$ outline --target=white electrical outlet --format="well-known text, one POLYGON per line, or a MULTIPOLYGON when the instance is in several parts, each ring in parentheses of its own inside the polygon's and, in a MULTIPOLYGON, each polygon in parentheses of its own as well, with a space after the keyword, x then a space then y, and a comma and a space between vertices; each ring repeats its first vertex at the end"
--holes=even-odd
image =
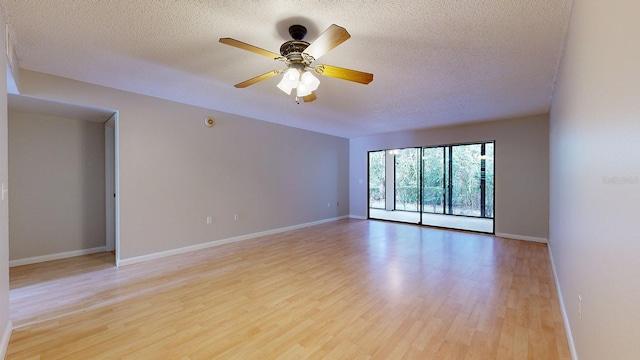
POLYGON ((210 216, 206 218, 206 224, 211 224, 212 222, 212 217, 210 216))
POLYGON ((238 221, 239 220, 239 216, 236 212, 236 214, 234 214, 234 219, 233 217, 234 221, 238 221))
POLYGON ((578 295, 578 305, 579 319, 582 320, 582 299, 581 295, 578 295))

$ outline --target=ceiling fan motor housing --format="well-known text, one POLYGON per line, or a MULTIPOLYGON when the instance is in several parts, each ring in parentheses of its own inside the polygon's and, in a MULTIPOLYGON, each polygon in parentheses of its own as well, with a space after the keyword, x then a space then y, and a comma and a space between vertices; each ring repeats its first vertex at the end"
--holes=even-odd
MULTIPOLYGON (((305 49, 310 45, 308 42, 304 41, 291 40, 284 43, 280 48, 280 52, 282 56, 287 57, 291 54, 300 53, 304 52, 305 49)), ((293 59, 288 59, 291 60, 293 59)))
POLYGON ((307 33, 307 28, 301 25, 291 25, 289 28, 289 34, 293 39, 286 42, 280 46, 280 55, 284 56, 288 60, 292 62, 296 62, 303 61, 302 53, 309 45, 309 43, 303 40, 307 33))
POLYGON ((301 40, 307 35, 307 30, 304 26, 300 25, 293 25, 289 27, 289 33, 294 40, 286 41, 280 48, 280 54, 285 57, 290 61, 295 62, 302 61, 304 60, 301 54, 310 45, 308 42, 301 40))

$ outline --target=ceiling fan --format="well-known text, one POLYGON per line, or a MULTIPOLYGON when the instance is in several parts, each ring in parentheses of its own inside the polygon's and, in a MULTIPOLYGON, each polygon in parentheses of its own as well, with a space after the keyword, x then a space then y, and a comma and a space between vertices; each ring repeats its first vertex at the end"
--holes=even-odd
POLYGON ((292 89, 296 89, 296 103, 301 97, 306 103, 316 100, 315 92, 320 82, 313 74, 336 78, 364 84, 371 83, 374 74, 324 64, 312 65, 313 62, 331 50, 350 38, 350 34, 342 27, 332 24, 312 43, 303 40, 308 30, 303 25, 293 25, 289 27, 289 33, 293 39, 285 42, 280 48, 280 54, 275 53, 231 38, 219 38, 220 43, 232 46, 277 60, 286 64, 287 69, 276 69, 234 85, 237 88, 243 88, 272 77, 284 73, 282 78, 277 87, 290 96, 292 89))

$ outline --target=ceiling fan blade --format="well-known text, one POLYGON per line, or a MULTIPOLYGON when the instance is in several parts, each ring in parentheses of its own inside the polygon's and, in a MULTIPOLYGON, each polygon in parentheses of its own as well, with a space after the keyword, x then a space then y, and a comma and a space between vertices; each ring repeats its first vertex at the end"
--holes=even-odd
POLYGON ((275 76, 282 73, 284 71, 281 69, 276 69, 260 75, 240 83, 237 84, 233 87, 240 88, 244 88, 254 84, 261 81, 275 76))
POLYGON ((311 56, 316 60, 351 37, 347 30, 337 25, 333 24, 328 28, 312 43, 303 52, 311 56))
POLYGON ((281 55, 272 52, 237 40, 230 38, 220 38, 219 41, 221 43, 239 48, 248 51, 274 59, 280 58, 281 55))
POLYGON ((317 97, 315 91, 308 95, 303 97, 304 102, 311 102, 317 99, 317 97))
POLYGON ((317 65, 315 68, 315 72, 321 75, 355 82, 363 84, 369 84, 373 79, 373 74, 334 66, 328 65, 317 65))

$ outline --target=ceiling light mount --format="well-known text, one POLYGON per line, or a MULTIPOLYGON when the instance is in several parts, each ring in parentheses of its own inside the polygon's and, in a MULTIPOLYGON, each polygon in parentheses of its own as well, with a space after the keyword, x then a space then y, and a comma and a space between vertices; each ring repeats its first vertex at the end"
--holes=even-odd
POLYGON ((290 35, 293 39, 298 41, 303 40, 307 33, 307 28, 301 25, 295 24, 289 27, 289 33, 290 35))

